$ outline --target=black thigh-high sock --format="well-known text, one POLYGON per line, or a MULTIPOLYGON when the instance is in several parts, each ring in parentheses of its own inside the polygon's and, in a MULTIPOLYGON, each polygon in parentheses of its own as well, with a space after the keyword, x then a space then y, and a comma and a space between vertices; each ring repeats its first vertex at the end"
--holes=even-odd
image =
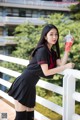
POLYGON ((34 111, 27 111, 27 119, 30 120, 34 120, 34 111))
POLYGON ((26 111, 16 111, 16 115, 15 120, 28 120, 27 117, 26 111))

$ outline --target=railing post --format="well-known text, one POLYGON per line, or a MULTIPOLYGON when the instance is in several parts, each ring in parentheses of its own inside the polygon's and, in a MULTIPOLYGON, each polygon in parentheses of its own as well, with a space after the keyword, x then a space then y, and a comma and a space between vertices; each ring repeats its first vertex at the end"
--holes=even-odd
POLYGON ((64 75, 63 82, 63 91, 64 89, 63 98, 63 120, 72 120, 72 116, 75 112, 75 101, 72 97, 72 96, 75 91, 75 82, 76 84, 75 78, 71 75, 66 75, 65 77, 64 75))

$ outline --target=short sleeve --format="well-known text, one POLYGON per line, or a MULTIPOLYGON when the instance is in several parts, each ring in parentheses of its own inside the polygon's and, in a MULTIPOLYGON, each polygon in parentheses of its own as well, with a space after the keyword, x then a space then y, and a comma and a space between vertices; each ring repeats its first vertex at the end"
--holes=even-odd
POLYGON ((45 47, 42 47, 37 50, 37 54, 36 59, 37 57, 37 63, 40 64, 45 64, 46 63, 47 65, 48 62, 47 55, 48 57, 47 52, 47 51, 45 47))

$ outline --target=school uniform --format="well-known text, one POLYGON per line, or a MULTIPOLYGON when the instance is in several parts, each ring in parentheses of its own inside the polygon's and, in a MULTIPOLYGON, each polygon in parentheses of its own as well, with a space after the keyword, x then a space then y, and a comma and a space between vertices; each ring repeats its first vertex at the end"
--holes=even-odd
POLYGON ((38 47, 33 58, 32 58, 30 62, 26 68, 20 76, 16 78, 16 79, 13 83, 8 92, 8 94, 14 98, 14 99, 19 101, 22 104, 26 106, 31 108, 35 106, 36 94, 36 88, 35 88, 37 83, 40 78, 41 77, 48 78, 52 78, 53 76, 54 75, 46 76, 45 76, 42 70, 40 65, 43 64, 48 64, 48 67, 49 69, 57 67, 56 66, 56 62, 57 56, 55 51, 53 50, 49 51, 48 47, 46 46, 48 45, 40 45, 42 46, 38 47))

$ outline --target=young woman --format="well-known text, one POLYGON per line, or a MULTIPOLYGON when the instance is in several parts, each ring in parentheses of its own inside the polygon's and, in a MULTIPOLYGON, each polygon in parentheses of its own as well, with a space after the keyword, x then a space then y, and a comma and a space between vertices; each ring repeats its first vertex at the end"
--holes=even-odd
POLYGON ((68 58, 68 54, 72 45, 73 44, 68 44, 68 46, 67 47, 65 43, 65 50, 64 55, 62 59, 60 59, 60 53, 58 40, 59 38, 59 34, 58 30, 55 25, 49 24, 43 28, 40 40, 37 46, 34 50, 32 54, 32 58, 28 66, 27 67, 20 76, 16 78, 8 92, 8 94, 14 98, 15 100, 15 105, 16 115, 15 120, 33 120, 34 118, 34 109, 36 97, 36 88, 35 90, 36 84, 40 78, 41 77, 49 78, 54 76, 53 75, 62 71, 68 68, 73 68, 74 66, 74 64, 72 63, 64 64, 66 63, 68 58), (56 48, 54 49, 53 50, 53 45, 56 48))

